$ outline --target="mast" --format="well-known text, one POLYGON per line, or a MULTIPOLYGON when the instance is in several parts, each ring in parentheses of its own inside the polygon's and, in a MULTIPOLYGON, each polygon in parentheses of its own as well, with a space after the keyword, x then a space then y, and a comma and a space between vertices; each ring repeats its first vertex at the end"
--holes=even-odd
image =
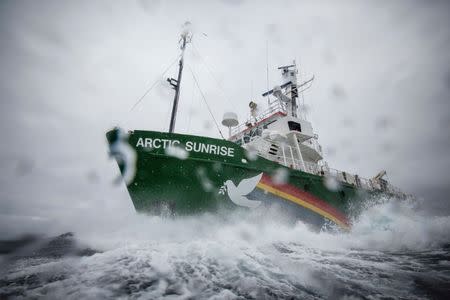
POLYGON ((286 86, 286 94, 289 95, 288 107, 288 111, 291 116, 297 117, 297 108, 298 110, 297 101, 298 96, 297 83, 297 76, 298 72, 297 65, 294 59, 293 64, 285 66, 278 67, 278 69, 282 71, 282 77, 285 82, 290 82, 290 84, 286 86))
POLYGON ((169 133, 173 133, 175 126, 176 117, 179 99, 181 79, 182 79, 182 74, 184 63, 184 55, 186 44, 191 41, 192 37, 187 29, 181 34, 180 42, 181 42, 180 48, 182 52, 181 53, 181 58, 180 56, 178 75, 177 79, 169 78, 167 80, 174 89, 175 91, 174 101, 173 104, 171 118, 170 122, 169 133))

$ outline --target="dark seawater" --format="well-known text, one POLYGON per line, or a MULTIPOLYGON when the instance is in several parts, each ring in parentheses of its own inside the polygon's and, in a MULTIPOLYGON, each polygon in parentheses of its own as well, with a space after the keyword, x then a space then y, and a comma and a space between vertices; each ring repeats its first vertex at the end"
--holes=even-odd
POLYGON ((49 237, 30 235, 11 241, 0 242, 0 299, 19 298, 78 299, 156 299, 160 298, 169 299, 450 299, 450 217, 433 217, 417 212, 411 202, 390 201, 370 208, 356 221, 350 233, 315 232, 300 222, 294 225, 279 222, 280 216, 265 217, 236 215, 227 217, 207 216, 183 219, 169 219, 136 215, 131 219, 84 231, 49 237))

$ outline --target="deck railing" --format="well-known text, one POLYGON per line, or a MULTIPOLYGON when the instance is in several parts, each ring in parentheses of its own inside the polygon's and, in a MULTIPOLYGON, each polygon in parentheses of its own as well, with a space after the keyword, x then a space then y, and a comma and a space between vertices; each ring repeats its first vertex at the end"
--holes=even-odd
POLYGON ((312 138, 303 143, 303 145, 305 145, 313 149, 317 152, 322 156, 323 156, 322 152, 322 148, 320 144, 318 143, 316 135, 312 138))
POLYGON ((250 129, 260 122, 275 114, 279 112, 285 114, 286 114, 286 105, 277 101, 275 101, 270 104, 268 108, 259 115, 255 117, 251 117, 247 119, 244 123, 242 123, 235 127, 231 129, 231 135, 230 140, 234 138, 241 133, 243 133, 248 130, 250 129))
POLYGON ((405 196, 405 194, 398 188, 386 182, 383 187, 379 180, 363 178, 357 175, 331 168, 330 168, 325 164, 321 165, 296 158, 299 157, 296 149, 289 145, 283 145, 274 141, 270 141, 266 139, 260 139, 265 142, 259 148, 252 151, 257 151, 258 155, 265 158, 290 168, 303 171, 308 173, 325 177, 329 176, 334 178, 339 182, 350 184, 354 186, 373 191, 376 190, 383 190, 399 196, 405 196), (280 150, 277 154, 271 154, 269 150, 273 145, 277 145, 280 150))

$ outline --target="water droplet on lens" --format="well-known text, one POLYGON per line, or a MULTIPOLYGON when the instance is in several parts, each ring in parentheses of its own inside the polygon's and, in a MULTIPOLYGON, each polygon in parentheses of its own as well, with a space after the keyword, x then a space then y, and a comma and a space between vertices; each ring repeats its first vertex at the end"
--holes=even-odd
POLYGON ((177 158, 181 160, 184 160, 188 158, 189 154, 184 148, 177 146, 170 146, 165 149, 165 154, 169 156, 177 158))
POLYGON ((341 86, 337 84, 333 86, 331 91, 333 96, 337 99, 342 100, 346 98, 347 97, 345 89, 341 86))
POLYGON ((341 189, 341 185, 339 181, 333 176, 325 176, 324 179, 324 184, 327 189, 334 192, 338 191, 341 189))
POLYGON ((208 121, 205 121, 203 124, 203 128, 205 129, 209 129, 208 130, 212 128, 212 122, 208 121))
POLYGON ((213 170, 216 172, 220 172, 222 169, 222 164, 218 162, 215 162, 213 165, 213 170))
POLYGON ((196 170, 196 174, 201 184, 204 191, 209 192, 213 189, 214 186, 212 182, 208 177, 206 173, 206 169, 204 167, 200 167, 196 170))
POLYGON ((283 168, 279 168, 277 169, 276 169, 272 176, 272 180, 275 184, 280 185, 288 183, 289 176, 289 172, 287 169, 283 168))
POLYGON ((375 127, 380 130, 387 130, 393 127, 393 125, 394 121, 389 117, 387 116, 381 116, 383 117, 379 117, 375 122, 375 127))
POLYGON ((254 147, 250 146, 246 148, 245 154, 247 159, 251 161, 255 161, 256 160, 258 156, 258 152, 254 147))

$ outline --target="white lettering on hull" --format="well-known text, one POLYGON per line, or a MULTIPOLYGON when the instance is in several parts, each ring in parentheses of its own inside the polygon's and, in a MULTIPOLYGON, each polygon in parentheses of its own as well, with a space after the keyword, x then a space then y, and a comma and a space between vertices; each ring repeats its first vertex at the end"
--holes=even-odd
MULTIPOLYGON (((220 146, 212 144, 208 144, 199 142, 187 141, 184 146, 185 150, 189 152, 204 153, 218 155, 223 156, 234 157, 234 148, 225 146, 220 146)), ((165 149, 168 147, 179 147, 181 143, 179 140, 174 140, 155 138, 156 139, 148 138, 142 138, 142 137, 137 140, 136 147, 146 148, 165 149)))

